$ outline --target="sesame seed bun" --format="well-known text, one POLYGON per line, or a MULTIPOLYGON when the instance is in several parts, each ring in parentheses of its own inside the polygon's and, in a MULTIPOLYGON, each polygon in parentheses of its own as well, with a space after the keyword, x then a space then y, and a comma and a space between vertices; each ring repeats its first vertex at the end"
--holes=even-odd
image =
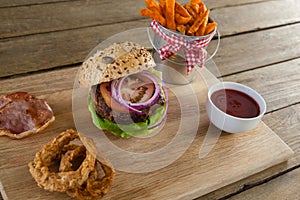
POLYGON ((98 51, 93 55, 86 60, 82 65, 79 70, 79 82, 81 87, 90 87, 93 85, 99 84, 103 82, 108 82, 112 80, 120 78, 124 76, 137 73, 155 66, 155 63, 150 52, 145 48, 138 44, 133 42, 125 42, 123 43, 115 43, 101 51, 98 51))

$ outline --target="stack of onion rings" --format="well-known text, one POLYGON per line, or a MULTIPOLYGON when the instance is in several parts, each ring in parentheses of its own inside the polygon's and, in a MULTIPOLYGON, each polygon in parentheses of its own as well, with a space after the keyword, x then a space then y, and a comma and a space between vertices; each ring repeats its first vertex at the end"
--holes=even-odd
POLYGON ((52 141, 44 146, 41 151, 37 152, 33 161, 28 164, 30 171, 38 186, 46 190, 52 191, 65 192, 70 196, 80 199, 93 199, 104 196, 110 189, 114 178, 115 172, 111 164, 104 163, 98 160, 81 144, 70 143, 76 139, 80 140, 77 132, 71 129, 69 129, 59 135, 52 141), (105 176, 100 176, 102 170, 105 176))

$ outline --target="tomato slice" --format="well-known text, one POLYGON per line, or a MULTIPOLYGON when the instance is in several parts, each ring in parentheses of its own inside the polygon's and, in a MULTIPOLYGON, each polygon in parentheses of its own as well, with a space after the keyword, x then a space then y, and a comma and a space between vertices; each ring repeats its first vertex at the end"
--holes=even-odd
POLYGON ((100 91, 103 98, 105 102, 111 109, 121 113, 127 113, 129 112, 128 109, 123 106, 115 100, 112 97, 110 91, 110 83, 106 82, 100 85, 100 91))
POLYGON ((155 87, 152 81, 148 78, 144 76, 137 76, 132 76, 126 77, 121 88, 121 94, 124 100, 128 102, 135 103, 141 103, 145 102, 151 98, 152 97, 154 93, 155 87))
MULTIPOLYGON (((123 100, 128 103, 143 103, 148 101, 153 95, 155 90, 155 86, 151 79, 147 77, 140 75, 133 75, 126 77, 122 82, 122 84, 120 90, 123 100)), ((129 112, 128 108, 124 106, 117 101, 113 98, 112 98, 110 90, 111 86, 111 83, 105 82, 100 85, 100 91, 105 102, 111 109, 121 113, 127 113, 129 112)))

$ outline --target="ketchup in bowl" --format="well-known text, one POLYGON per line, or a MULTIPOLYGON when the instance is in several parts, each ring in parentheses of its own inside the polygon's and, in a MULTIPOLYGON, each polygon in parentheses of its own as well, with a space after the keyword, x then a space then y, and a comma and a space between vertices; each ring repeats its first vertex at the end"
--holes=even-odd
POLYGON ((215 105, 217 107, 224 112, 235 117, 246 118, 250 118, 257 117, 260 113, 260 108, 258 104, 252 97, 245 93, 237 90, 231 89, 226 89, 228 88, 224 89, 221 89, 216 91, 212 93, 211 98, 212 101, 215 105))
POLYGON ((209 88, 208 93, 208 97, 206 105, 206 109, 209 120, 213 124, 218 128, 226 132, 231 133, 243 133, 248 131, 256 127, 265 113, 266 111, 266 105, 265 101, 261 95, 257 92, 249 87, 238 83, 230 82, 219 82, 209 88))

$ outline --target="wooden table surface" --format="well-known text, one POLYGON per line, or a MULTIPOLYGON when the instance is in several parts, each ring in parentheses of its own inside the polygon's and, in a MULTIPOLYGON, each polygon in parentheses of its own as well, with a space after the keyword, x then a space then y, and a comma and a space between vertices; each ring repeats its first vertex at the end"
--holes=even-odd
MULTIPOLYGON (((300 199, 300 173, 300 11, 300 0, 205 0, 207 7, 211 9, 211 15, 218 23, 221 36, 221 44, 219 50, 213 59, 217 66, 220 73, 218 77, 220 81, 231 81, 241 83, 251 87, 256 90, 265 98, 267 105, 267 112, 262 121, 273 130, 295 153, 288 161, 275 166, 214 191, 198 199, 300 199)), ((40 97, 53 94, 52 98, 57 98, 60 92, 72 89, 76 73, 83 60, 96 45, 110 36, 129 29, 148 26, 150 21, 140 16, 138 11, 146 6, 143 0, 132 1, 88 0, 2 0, 0 4, 0 94, 5 94, 19 90, 28 91, 40 97)), ((70 99, 65 101, 71 102, 71 93, 70 99)), ((64 109, 63 106, 56 109, 64 109)))

